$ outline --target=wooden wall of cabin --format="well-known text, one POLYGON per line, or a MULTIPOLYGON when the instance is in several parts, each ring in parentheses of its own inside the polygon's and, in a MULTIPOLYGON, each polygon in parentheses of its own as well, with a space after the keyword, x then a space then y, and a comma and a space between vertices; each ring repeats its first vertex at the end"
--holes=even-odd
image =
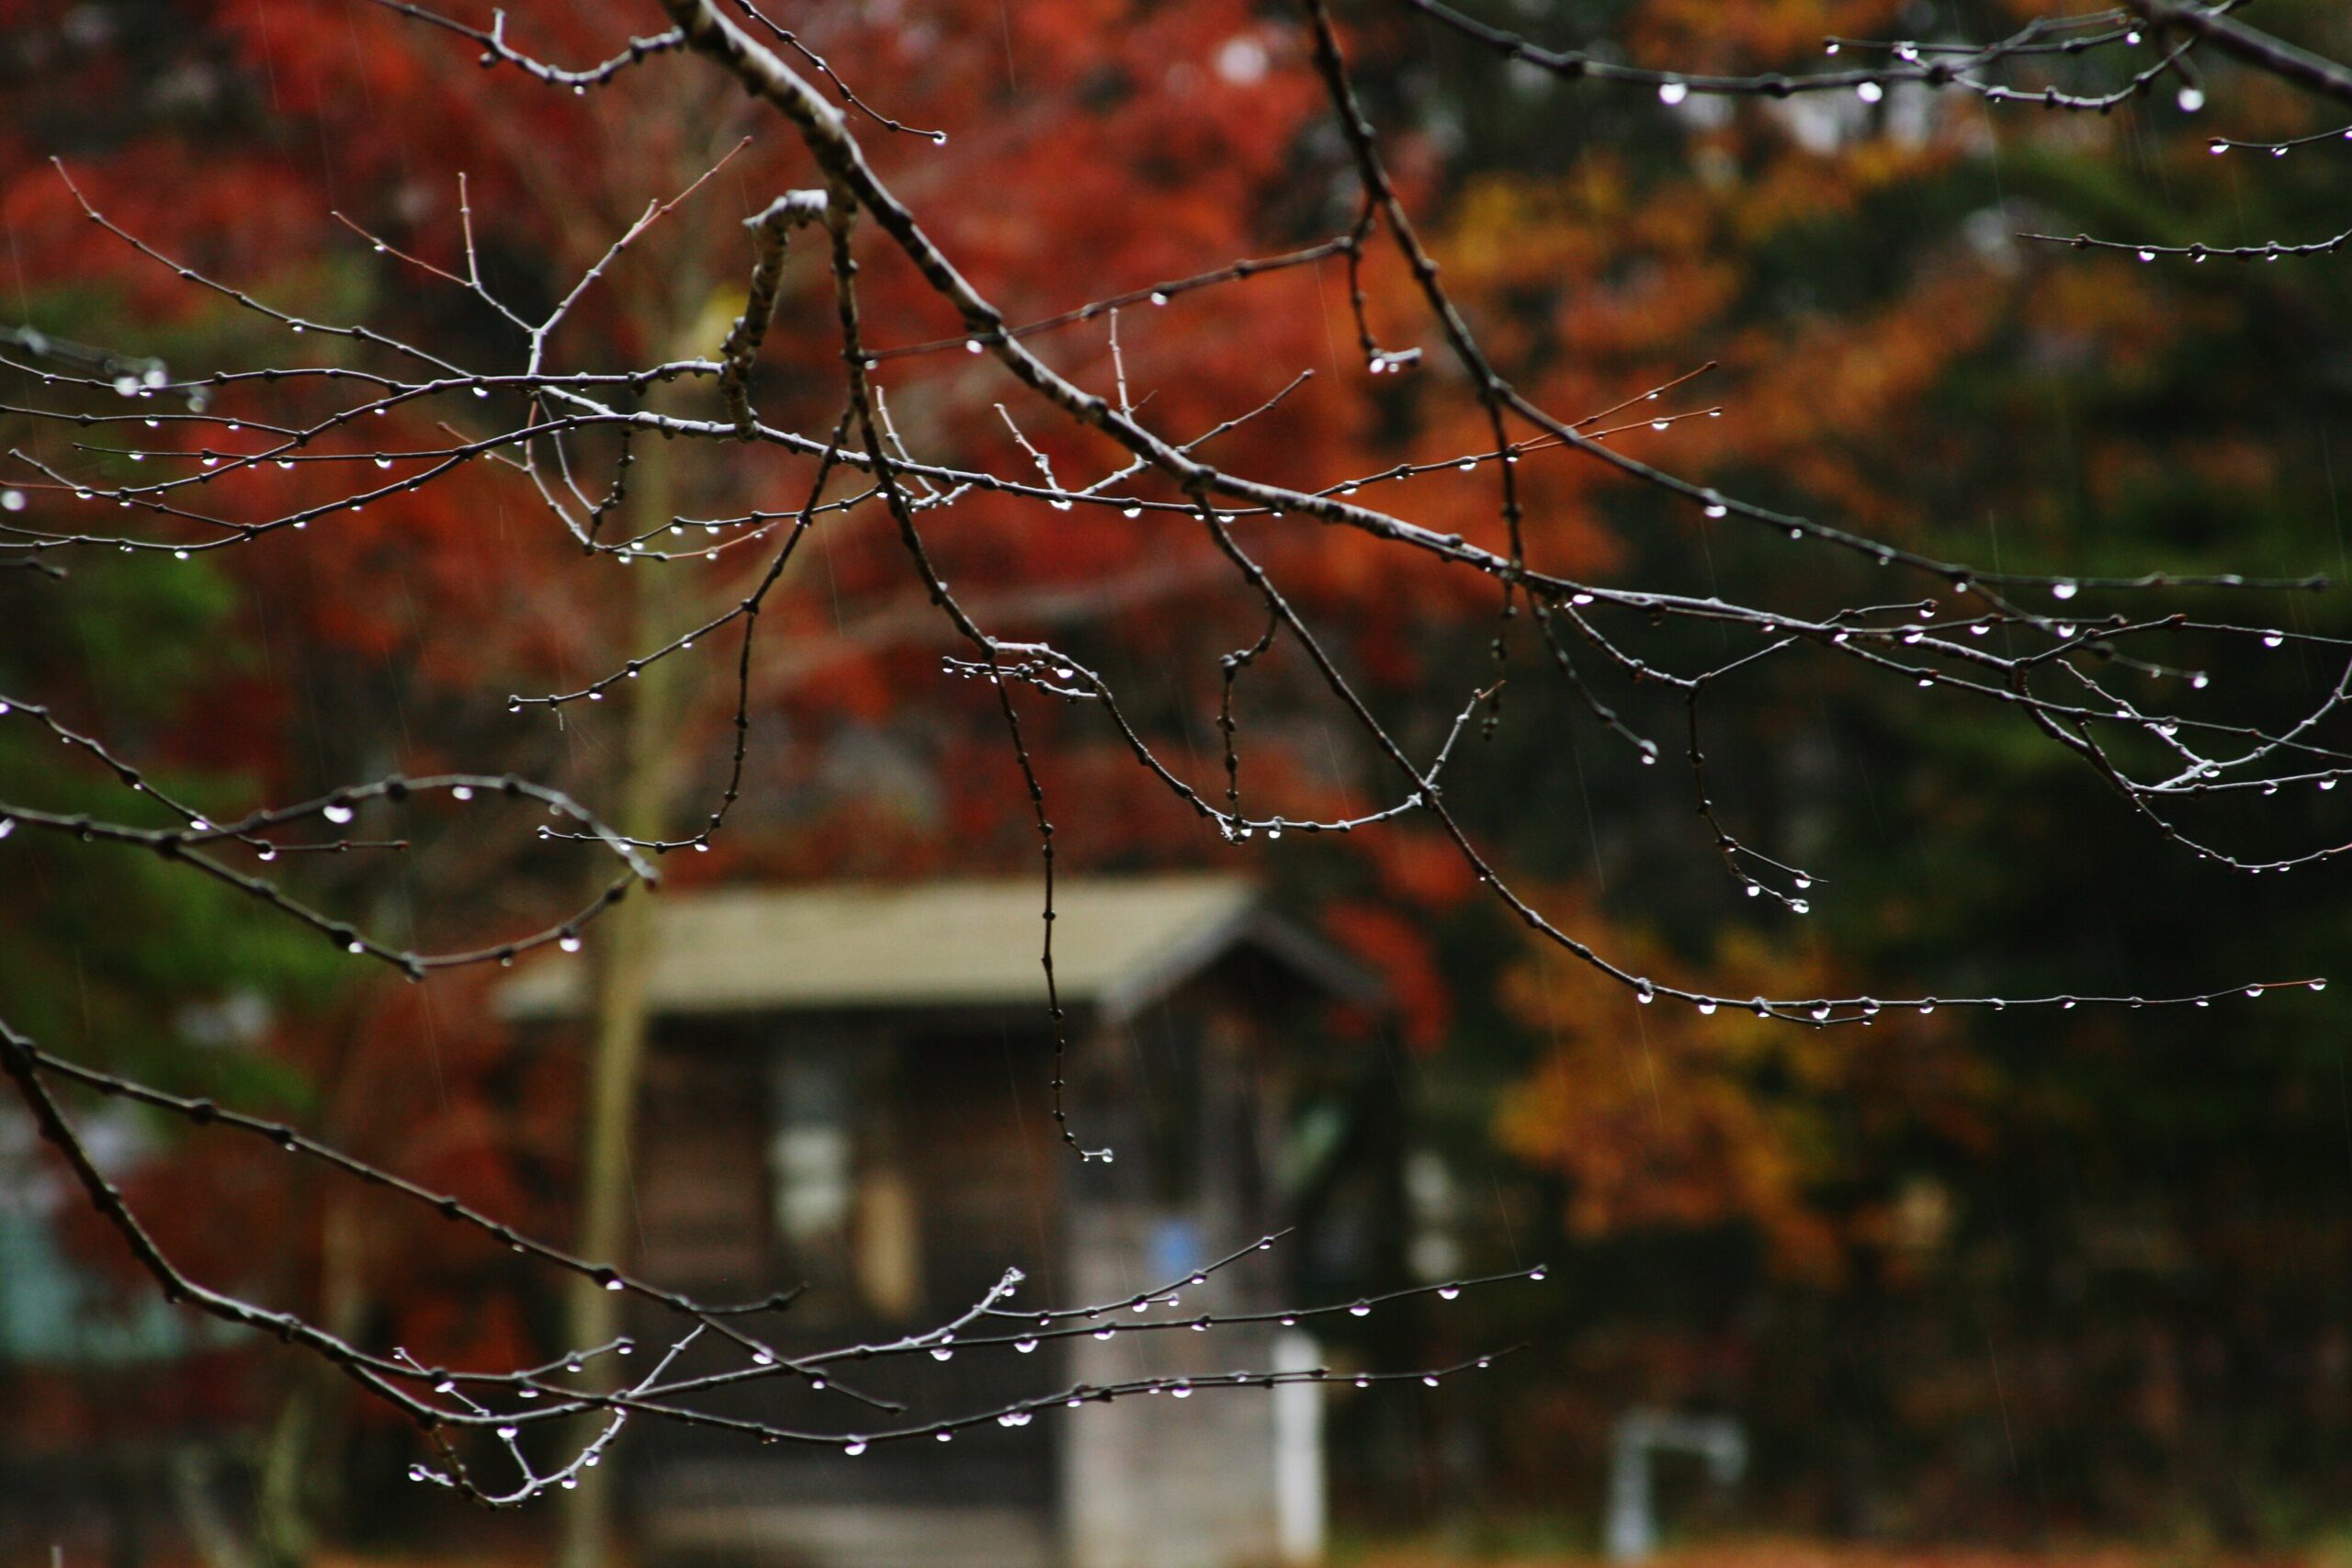
MULTIPOLYGON (((1028 1274, 1014 1300, 1036 1308, 1131 1298, 1283 1222, 1292 1196, 1282 1190, 1301 1094, 1345 1100, 1351 1072, 1319 1040, 1319 998, 1272 966, 1230 957, 1115 1028, 1074 1019, 1071 1127, 1082 1143, 1113 1143, 1116 1161, 1082 1163, 1059 1143, 1050 1114, 1051 1040, 1034 1015, 771 1020, 758 1024, 664 1028, 650 1071, 638 1179, 654 1279, 740 1300, 808 1279, 818 1288, 774 1325, 773 1342, 787 1355, 849 1338, 876 1340, 955 1315, 1012 1265, 1028 1274), (784 1234, 779 1134, 821 1072, 793 1089, 792 1061, 830 1063, 851 1135, 852 1199, 837 1256, 815 1256, 784 1234)), ((674 1518, 745 1508, 771 1513, 849 1506, 1035 1510, 1078 1566, 1228 1562, 1263 1556, 1271 1544, 1270 1395, 1226 1389, 1180 1401, 1155 1395, 965 1434, 953 1443, 876 1444, 854 1460, 831 1448, 746 1448, 667 1429, 643 1434, 631 1466, 640 1504, 674 1518)), ((1264 1366, 1271 1350, 1264 1329, 1173 1330, 1047 1342, 1031 1356, 965 1347, 944 1363, 925 1352, 845 1366, 851 1382, 928 1414, 980 1409, 1080 1382, 1264 1366)), ((1146 1316, 1246 1309, 1293 1297, 1295 1258, 1277 1251, 1146 1316)), ((728 1406, 842 1432, 868 1430, 878 1418, 846 1401, 770 1382, 729 1395, 728 1406)))
POLYGON ((670 1286, 742 1298, 805 1283, 811 1289, 796 1314, 800 1322, 903 1328, 956 1313, 1012 1266, 1030 1275, 1029 1299, 1054 1287, 1063 1150, 1053 1136, 1049 1107, 1050 1043, 1027 1020, 666 1024, 649 1055, 633 1180, 643 1235, 638 1267, 670 1286), (795 1205, 794 1183, 823 1180, 810 1170, 811 1122, 842 1122, 847 1190, 835 1236, 795 1205), (820 1094, 829 1104, 812 1118, 807 1100, 820 1094))
POLYGON ((647 1055, 632 1176, 639 1242, 635 1265, 644 1276, 698 1296, 741 1301, 780 1288, 770 1235, 766 1185, 766 1066, 757 1042, 741 1029, 671 1025, 661 1028, 647 1055))
MULTIPOLYGON (((1013 1301, 1031 1307, 1059 1300, 1060 1190, 1046 1095, 1050 1043, 1031 1021, 930 1020, 899 1016, 666 1025, 650 1056, 635 1181, 648 1232, 643 1270, 655 1280, 724 1300, 748 1300, 806 1282, 811 1288, 786 1313, 742 1320, 786 1358, 846 1344, 887 1342, 960 1314, 1012 1266, 1027 1275, 1013 1301), (826 1199, 787 1191, 793 1179, 824 1183, 812 1168, 827 1156, 815 1125, 830 1117, 845 1123, 849 1187, 838 1236, 821 1234, 826 1199)), ((707 1540, 713 1519, 733 1517, 762 1540, 788 1538, 797 1518, 818 1534, 838 1534, 842 1508, 915 1510, 1023 1511, 1048 1538, 1057 1471, 1053 1421, 1017 1428, 983 1427, 948 1444, 877 1442, 854 1460, 833 1447, 747 1446, 726 1435, 667 1426, 631 1435, 625 1459, 636 1509, 651 1540, 676 1540, 685 1519, 707 1540)), ((1051 1340, 1025 1356, 1007 1347, 959 1349, 943 1362, 925 1350, 841 1364, 837 1380, 918 1412, 899 1418, 782 1378, 724 1392, 704 1401, 712 1409, 816 1430, 866 1434, 932 1416, 985 1410, 1068 1384, 1064 1349, 1051 1340)), ((680 1370, 704 1372, 743 1364, 743 1353, 705 1336, 680 1370)), ((631 1327, 649 1345, 675 1326, 641 1313, 631 1327)), ((1011 1336, 1017 1322, 969 1332, 1011 1336)))
POLYGON ((919 1314, 934 1319, 959 1312, 1014 1266, 1027 1275, 1015 1298, 1024 1304, 1065 1303, 1058 1232, 1069 1156, 1055 1136, 1050 1112, 1051 1042, 1035 1019, 1024 1017, 908 1028, 900 1036, 888 1110, 892 1155, 912 1191, 922 1271, 919 1314))

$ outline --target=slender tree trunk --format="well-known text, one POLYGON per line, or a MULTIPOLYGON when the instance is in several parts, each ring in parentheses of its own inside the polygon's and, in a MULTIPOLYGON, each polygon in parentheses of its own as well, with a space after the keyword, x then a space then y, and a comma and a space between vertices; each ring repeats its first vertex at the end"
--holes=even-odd
MULTIPOLYGON (((629 1256, 634 1120, 649 1026, 647 987, 652 956, 652 898, 640 887, 594 922, 593 1025, 582 1136, 577 1252, 585 1258, 621 1266, 629 1256)), ((652 662, 626 688, 630 705, 621 760, 616 821, 621 832, 639 840, 663 837, 678 774, 675 760, 684 694, 680 688, 678 660, 652 662)), ((565 1496, 560 1568, 600 1568, 607 1560, 615 1512, 610 1467, 585 1470, 576 1489, 565 1496)), ((655 647, 673 634, 674 613, 684 592, 677 570, 649 566, 636 571, 632 647, 655 647)), ((580 1278, 569 1286, 565 1343, 582 1348, 607 1343, 621 1331, 623 1296, 580 1278)), ((675 477, 666 444, 655 444, 634 467, 632 524, 664 520, 673 513, 675 477)))
POLYGON ((301 1486, 312 1444, 312 1430, 320 1397, 315 1380, 304 1368, 266 1429, 254 1482, 254 1561, 263 1568, 293 1568, 308 1561, 315 1544, 315 1533, 301 1486))
MULTIPOLYGON (((331 1524, 339 1499, 347 1434, 339 1403, 348 1384, 338 1371, 323 1362, 301 1367, 266 1432, 255 1475, 254 1562, 264 1568, 288 1568, 310 1561, 318 1547, 322 1518, 331 1524)), ((349 1341, 358 1337, 368 1302, 364 1278, 364 1241, 356 1214, 348 1202, 329 1199, 321 1214, 321 1254, 318 1321, 327 1331, 349 1341)))

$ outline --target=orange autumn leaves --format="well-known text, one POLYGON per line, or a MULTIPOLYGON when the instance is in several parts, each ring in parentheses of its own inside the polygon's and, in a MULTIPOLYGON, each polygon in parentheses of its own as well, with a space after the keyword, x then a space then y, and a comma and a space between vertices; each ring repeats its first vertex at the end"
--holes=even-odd
MULTIPOLYGON (((1861 1249, 1876 1250, 1898 1276, 1913 1261, 1905 1248, 1919 1228, 1905 1222, 1905 1185, 1898 1164, 1871 1151, 1924 1133, 1946 1141, 1976 1145, 1987 1132, 1978 1114, 1990 1085, 1958 1052, 1938 1020, 1891 1009, 1865 1025, 1814 1030, 1725 1006, 1710 1016, 1670 998, 1645 1006, 1625 987, 1554 946, 1529 946, 1501 982, 1504 1009, 1543 1045, 1532 1066, 1505 1096, 1494 1130, 1504 1149, 1566 1183, 1565 1223, 1570 1235, 1589 1240, 1645 1231, 1749 1227, 1760 1237, 1772 1271, 1789 1280, 1827 1286, 1843 1280, 1861 1249)), ((1804 945, 1731 933, 1702 964, 1683 963, 1645 933, 1621 924, 1611 929, 1611 954, 1629 967, 1731 996, 1838 994, 1849 989, 1804 945)), ((1597 921, 1589 898, 1564 889, 1548 897, 1566 930, 1590 929, 1597 921)))

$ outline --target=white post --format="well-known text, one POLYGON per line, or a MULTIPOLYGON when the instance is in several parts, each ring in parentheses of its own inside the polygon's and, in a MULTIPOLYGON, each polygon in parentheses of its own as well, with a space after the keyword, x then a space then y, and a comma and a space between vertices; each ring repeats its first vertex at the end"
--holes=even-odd
POLYGON ((1608 1558, 1618 1563, 1640 1562, 1653 1556, 1657 1550, 1658 1533, 1652 1486, 1651 1454, 1664 1450, 1694 1454, 1705 1460, 1713 1484, 1724 1489, 1736 1483, 1746 1467, 1747 1445, 1739 1424, 1726 1417, 1690 1416, 1637 1407, 1620 1418, 1613 1434, 1605 1539, 1608 1558))
MULTIPOLYGON (((1284 1564, 1309 1564, 1322 1562, 1327 1536, 1323 1440, 1322 1389, 1317 1382, 1303 1381, 1278 1384, 1273 1388, 1274 1472, 1279 1555, 1284 1564)), ((1310 1336, 1294 1329, 1278 1332, 1272 1342, 1272 1365, 1281 1373, 1309 1371, 1320 1364, 1319 1348, 1310 1336)))

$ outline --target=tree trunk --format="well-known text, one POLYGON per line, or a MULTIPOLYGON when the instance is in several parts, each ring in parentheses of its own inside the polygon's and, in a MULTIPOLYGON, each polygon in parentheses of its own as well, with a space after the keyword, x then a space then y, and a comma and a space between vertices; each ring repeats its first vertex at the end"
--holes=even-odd
MULTIPOLYGON (((577 1252, 592 1261, 623 1267, 628 1256, 634 1119, 649 1024, 647 987, 652 953, 652 900, 641 887, 610 908, 590 928, 594 944, 593 1021, 582 1150, 577 1252)), ((616 827, 632 839, 662 838, 679 772, 674 764, 684 698, 679 660, 654 661, 625 687, 631 705, 621 758, 616 827)), ((610 1468, 587 1469, 565 1499, 560 1568, 601 1568, 607 1558, 614 1514, 610 1468)), ((674 610, 684 594, 675 569, 645 564, 635 571, 632 648, 658 647, 673 634, 674 610)), ((623 1296, 583 1278, 571 1280, 567 1302, 566 1344, 582 1349, 608 1343, 621 1331, 623 1296)), ((642 454, 632 476, 631 526, 665 521, 673 512, 673 466, 664 442, 642 454)))

